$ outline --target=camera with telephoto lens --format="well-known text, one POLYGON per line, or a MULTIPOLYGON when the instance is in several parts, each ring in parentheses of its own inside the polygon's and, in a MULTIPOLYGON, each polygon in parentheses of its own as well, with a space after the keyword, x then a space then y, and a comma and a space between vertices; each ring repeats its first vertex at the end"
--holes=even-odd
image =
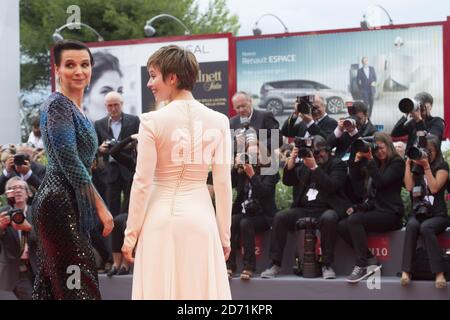
POLYGON ((412 191, 412 211, 417 220, 422 222, 432 216, 431 204, 426 197, 427 192, 426 191, 427 186, 424 179, 423 175, 420 176, 416 175, 414 177, 414 182, 415 184, 412 191))
POLYGON ((304 234, 303 243, 303 257, 300 268, 303 277, 308 278, 314 278, 320 275, 319 267, 319 263, 316 254, 316 249, 315 251, 317 241, 316 236, 316 230, 318 226, 318 219, 311 217, 305 217, 297 220, 296 225, 296 230, 305 230, 304 234))
POLYGON ((24 154, 15 154, 14 157, 14 165, 19 166, 26 165, 26 160, 30 161, 28 155, 24 154))
POLYGON ((22 224, 26 218, 22 209, 16 209, 14 208, 15 202, 15 194, 14 196, 15 191, 11 189, 12 190, 7 190, 5 193, 7 197, 7 201, 9 206, 12 207, 7 211, 7 215, 11 218, 9 219, 16 224, 22 224))
POLYGON ((313 155, 313 150, 312 152, 313 146, 314 136, 309 136, 311 137, 296 137, 294 140, 295 147, 299 149, 298 153, 298 157, 301 158, 312 157, 313 155))
POLYGON ((399 109, 402 113, 409 114, 409 113, 418 111, 422 108, 422 104, 418 101, 414 99, 408 98, 404 98, 400 100, 399 105, 399 109))
POLYGON ((417 220, 421 221, 422 222, 431 217, 432 217, 431 206, 430 202, 425 199, 420 199, 422 200, 417 200, 413 201, 412 210, 417 220))
MULTIPOLYGON (((429 156, 429 152, 427 148, 427 131, 417 131, 416 135, 417 137, 415 144, 411 147, 406 150, 405 154, 409 159, 414 160, 427 159, 429 156)), ((418 165, 414 163, 411 167, 411 172, 416 175, 419 176, 424 174, 424 170, 423 170, 422 166, 418 165)))
POLYGON ((370 151, 371 149, 373 153, 374 152, 378 150, 378 145, 376 144, 373 136, 370 136, 366 137, 361 137, 354 141, 352 146, 354 151, 357 153, 358 152, 366 153, 370 151))
POLYGON ((298 112, 302 114, 311 114, 313 110, 315 107, 313 104, 315 100, 315 96, 313 95, 308 95, 306 96, 297 96, 296 101, 296 107, 298 112))
POLYGON ((343 119, 343 123, 344 127, 352 127, 356 128, 357 126, 357 118, 354 116, 350 116, 343 119))

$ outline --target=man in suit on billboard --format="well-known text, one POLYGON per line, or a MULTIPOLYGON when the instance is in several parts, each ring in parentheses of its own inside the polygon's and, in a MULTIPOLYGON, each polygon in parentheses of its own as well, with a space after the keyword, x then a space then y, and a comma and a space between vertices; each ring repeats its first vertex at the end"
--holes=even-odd
POLYGON ((375 70, 372 66, 369 66, 369 62, 368 57, 362 57, 362 67, 358 70, 357 77, 357 83, 361 93, 362 98, 364 102, 368 106, 369 112, 369 118, 371 117, 373 106, 376 89, 376 83, 377 79, 376 75, 375 70))

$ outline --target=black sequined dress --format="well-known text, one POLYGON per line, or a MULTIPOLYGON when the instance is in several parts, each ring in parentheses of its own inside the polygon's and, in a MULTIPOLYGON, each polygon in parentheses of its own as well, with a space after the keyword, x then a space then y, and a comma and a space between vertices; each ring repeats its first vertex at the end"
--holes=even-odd
POLYGON ((86 117, 81 113, 73 102, 62 94, 56 92, 51 95, 41 108, 40 126, 48 160, 46 175, 33 201, 33 221, 38 239, 38 268, 32 298, 37 300, 48 299, 101 299, 94 255, 88 234, 94 223, 94 210, 93 195, 94 189, 91 182, 90 168, 98 146, 97 138, 92 125, 86 117))

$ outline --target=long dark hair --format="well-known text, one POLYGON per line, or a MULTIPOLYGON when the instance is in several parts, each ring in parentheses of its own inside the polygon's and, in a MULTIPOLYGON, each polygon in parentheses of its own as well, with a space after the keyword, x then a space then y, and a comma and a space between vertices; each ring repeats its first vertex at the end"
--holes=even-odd
POLYGON ((436 151, 436 156, 433 162, 430 162, 430 167, 434 175, 436 173, 437 169, 438 168, 443 164, 445 160, 444 159, 441 150, 441 142, 439 138, 435 135, 430 134, 426 136, 427 144, 432 144, 436 151))
POLYGON ((121 70, 119 61, 117 57, 108 52, 101 51, 93 53, 93 58, 95 61, 95 67, 92 68, 92 74, 90 84, 90 86, 86 88, 86 93, 89 93, 91 88, 106 71, 114 71, 118 73, 120 77, 123 77, 123 74, 121 70))
POLYGON ((398 153, 393 144, 392 138, 386 133, 384 132, 376 132, 374 135, 374 141, 377 142, 381 142, 385 144, 387 149, 387 156, 386 163, 390 161, 396 157, 400 157, 398 153))

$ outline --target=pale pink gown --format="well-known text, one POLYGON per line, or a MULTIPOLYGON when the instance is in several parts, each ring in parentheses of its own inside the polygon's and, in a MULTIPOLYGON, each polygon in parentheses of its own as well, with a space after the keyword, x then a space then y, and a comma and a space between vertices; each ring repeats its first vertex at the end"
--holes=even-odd
POLYGON ((139 131, 137 167, 131 191, 129 213, 125 235, 124 245, 130 248, 136 246, 136 253, 133 277, 132 299, 231 299, 231 295, 222 246, 230 247, 230 234, 232 195, 230 171, 231 155, 231 139, 228 118, 224 115, 210 109, 195 100, 176 100, 159 110, 143 114, 139 131), (206 185, 207 173, 212 168, 216 205, 216 214, 206 185))

